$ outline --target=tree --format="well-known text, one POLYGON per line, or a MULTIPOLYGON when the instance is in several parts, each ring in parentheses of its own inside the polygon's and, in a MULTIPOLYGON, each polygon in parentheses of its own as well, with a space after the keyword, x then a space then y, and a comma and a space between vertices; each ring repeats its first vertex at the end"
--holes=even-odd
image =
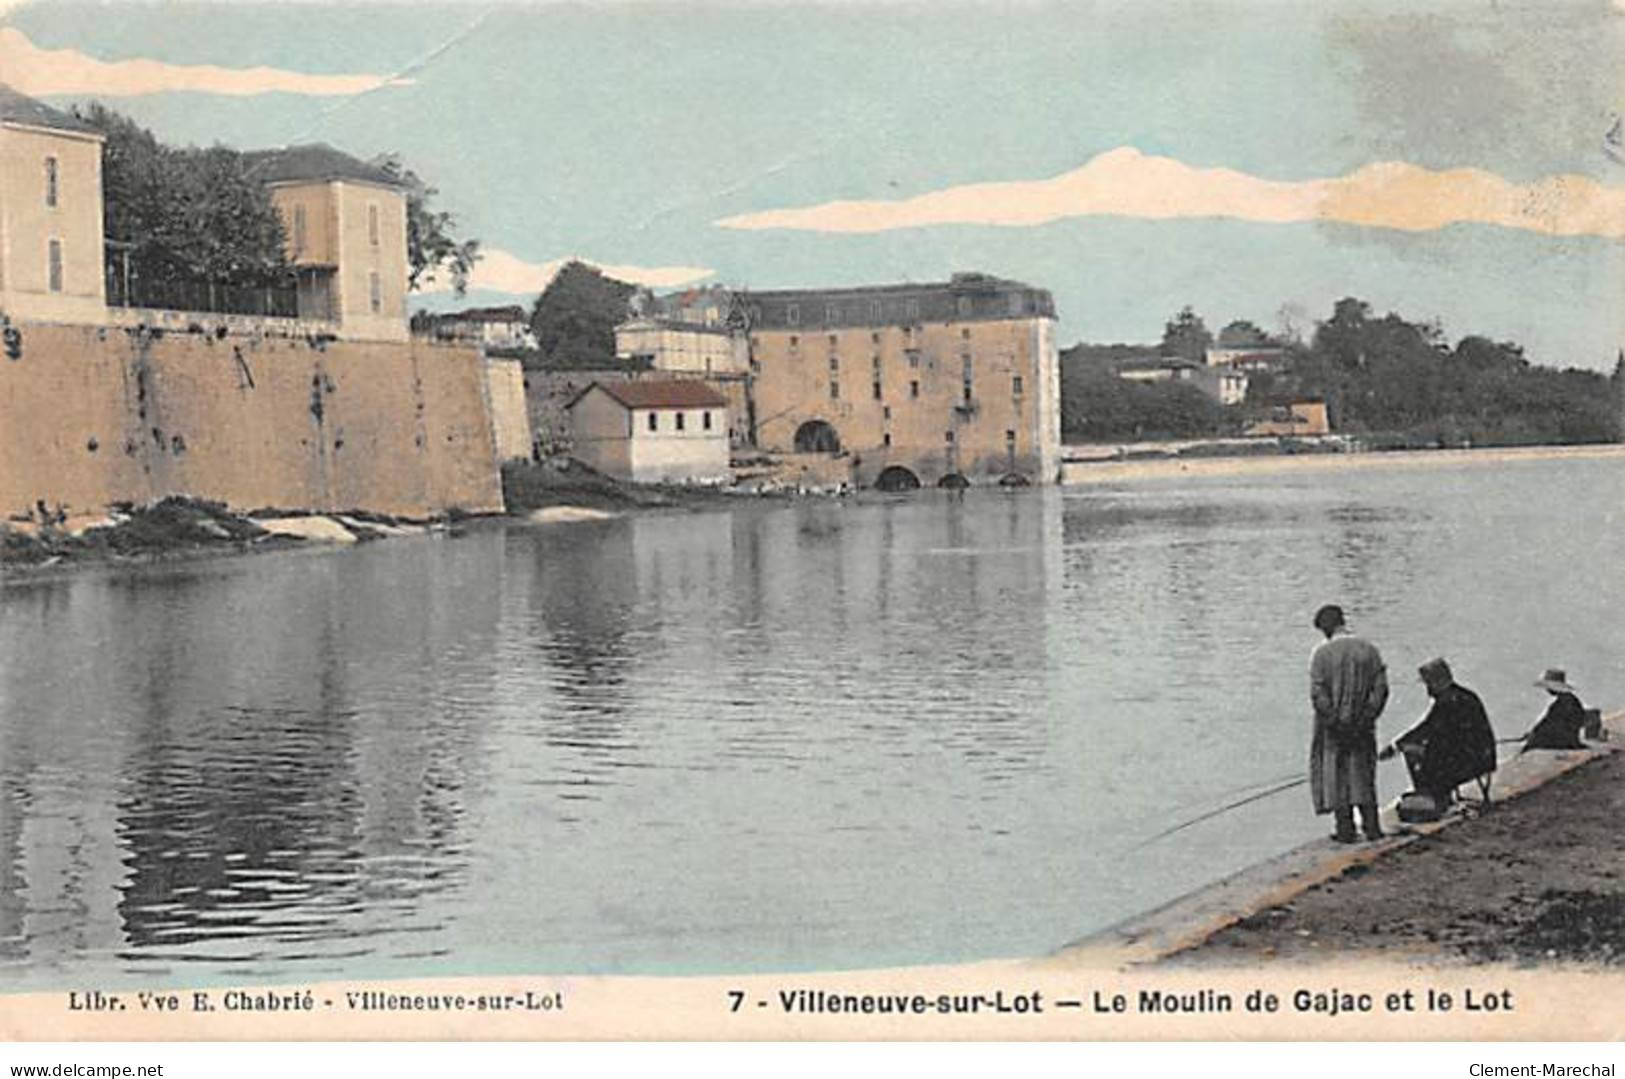
POLYGON ((1267 347, 1272 344, 1268 334, 1261 328, 1249 320, 1236 320, 1229 323, 1220 331, 1217 340, 1220 347, 1231 348, 1244 348, 1267 347))
POLYGON ((1283 342, 1291 344, 1303 344, 1303 333, 1302 328, 1309 320, 1308 313, 1302 305, 1294 301, 1284 302, 1276 311, 1276 320, 1278 335, 1283 342))
POLYGON ((480 257, 478 239, 459 240, 452 234, 456 219, 450 212, 432 210, 429 204, 438 191, 401 163, 397 155, 387 154, 374 159, 371 163, 387 172, 401 183, 406 193, 408 260, 409 270, 408 289, 414 291, 443 271, 450 279, 456 295, 463 295, 474 266, 480 257))
POLYGON ((1171 320, 1165 324, 1162 340, 1162 351, 1168 355, 1176 355, 1195 362, 1204 362, 1206 351, 1213 343, 1213 335, 1209 332, 1200 316, 1188 304, 1171 320))
POLYGON ((1318 324, 1312 342, 1312 348, 1342 368, 1356 368, 1363 365, 1362 335, 1371 311, 1369 304, 1351 297, 1346 297, 1336 302, 1332 317, 1326 321, 1318 324))
POLYGON ((615 354, 614 328, 627 317, 635 286, 603 275, 599 270, 578 261, 571 261, 561 268, 538 298, 531 314, 531 326, 542 355, 552 362, 593 364, 613 361, 615 354))
POLYGON ((1062 368, 1062 423, 1064 436, 1071 440, 1096 441, 1207 437, 1226 433, 1232 421, 1223 407, 1196 387, 1184 382, 1145 383, 1122 379, 1114 373, 1075 365, 1062 368))
POLYGON ((129 118, 94 103, 75 112, 104 135, 103 178, 104 228, 109 239, 128 245, 131 274, 147 281, 210 281, 231 285, 261 285, 277 282, 286 275, 282 223, 264 186, 254 179, 242 154, 225 146, 174 148, 163 144, 129 118))

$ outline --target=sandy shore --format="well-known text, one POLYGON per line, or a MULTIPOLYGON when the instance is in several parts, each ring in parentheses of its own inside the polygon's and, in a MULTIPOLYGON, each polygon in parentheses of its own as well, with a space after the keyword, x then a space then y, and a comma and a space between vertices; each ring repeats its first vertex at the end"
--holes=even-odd
POLYGON ((1188 476, 1236 476, 1366 470, 1419 469, 1468 466, 1497 466, 1532 461, 1581 459, 1625 459, 1625 444, 1599 444, 1574 446, 1551 446, 1388 452, 1291 454, 1238 457, 1178 458, 1127 460, 1080 461, 1063 463, 1061 480, 1067 485, 1121 482, 1152 478, 1188 476))

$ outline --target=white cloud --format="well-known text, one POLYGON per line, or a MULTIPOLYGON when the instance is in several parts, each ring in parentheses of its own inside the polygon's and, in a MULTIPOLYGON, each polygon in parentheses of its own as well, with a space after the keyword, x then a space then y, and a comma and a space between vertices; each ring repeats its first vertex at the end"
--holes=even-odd
MULTIPOLYGON (((560 269, 570 261, 580 261, 615 279, 656 289, 675 288, 694 283, 713 275, 713 269, 685 266, 649 267, 605 264, 586 259, 561 258, 538 264, 528 262, 504 250, 484 248, 468 283, 468 289, 517 294, 535 294, 545 289, 560 269)), ((432 280, 423 285, 423 292, 451 292, 450 281, 432 280)))
MULTIPOLYGON (((23 32, 13 27, 0 27, 0 81, 23 93, 33 95, 79 94, 124 97, 169 92, 198 92, 232 96, 248 96, 275 92, 319 96, 351 95, 411 81, 373 74, 316 75, 267 67, 229 68, 207 65, 181 65, 146 59, 103 61, 74 49, 46 49, 35 45, 23 32)), ((4 14, 6 0, 0 0, 0 15, 4 14)))
POLYGON ((738 215, 715 222, 722 227, 747 230, 782 229, 839 233, 867 233, 950 224, 1028 227, 1072 217, 1115 216, 1152 219, 1223 218, 1275 223, 1326 221, 1409 231, 1428 231, 1460 223, 1480 223, 1553 235, 1625 238, 1625 188, 1609 187, 1585 177, 1561 174, 1523 185, 1479 169, 1430 170, 1403 162, 1375 162, 1340 178, 1276 182, 1225 168, 1204 168, 1122 147, 1098 155, 1079 168, 1046 180, 983 183, 955 186, 901 200, 845 201, 738 215))

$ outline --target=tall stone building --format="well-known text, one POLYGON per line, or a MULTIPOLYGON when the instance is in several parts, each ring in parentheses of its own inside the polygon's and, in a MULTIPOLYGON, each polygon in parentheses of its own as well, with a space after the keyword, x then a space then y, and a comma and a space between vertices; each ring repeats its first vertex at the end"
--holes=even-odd
POLYGON ((103 262, 102 136, 83 121, 0 85, 0 308, 8 317, 55 322, 102 322, 105 317, 103 262))
POLYGON ((408 335, 407 290, 407 210, 404 190, 389 173, 324 144, 308 144, 248 154, 256 175, 266 186, 283 221, 287 256, 297 276, 299 317, 336 322, 344 339, 405 340, 408 335))
POLYGON ((757 446, 773 452, 845 455, 853 482, 860 485, 933 484, 946 480, 1054 482, 1060 462, 1059 372, 1053 299, 1048 291, 984 274, 964 273, 945 282, 833 289, 742 292, 735 307, 747 326, 754 434, 757 446))

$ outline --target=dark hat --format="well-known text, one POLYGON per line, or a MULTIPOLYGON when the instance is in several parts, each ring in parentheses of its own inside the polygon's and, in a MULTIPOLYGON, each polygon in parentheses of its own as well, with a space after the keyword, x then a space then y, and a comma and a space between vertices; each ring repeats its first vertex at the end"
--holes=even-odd
POLYGON ((1420 679, 1424 682, 1430 683, 1437 680, 1448 682, 1453 681, 1453 674, 1446 660, 1441 657, 1429 660, 1418 668, 1420 679))
POLYGON ((1541 678, 1534 683, 1537 686, 1545 688, 1555 693, 1575 693, 1575 690, 1566 682, 1566 673, 1563 669, 1555 668, 1550 668, 1545 670, 1541 678))
POLYGON ((1334 604, 1327 604, 1319 608, 1315 614, 1312 623, 1314 627, 1324 632, 1346 624, 1345 616, 1341 606, 1334 604))

